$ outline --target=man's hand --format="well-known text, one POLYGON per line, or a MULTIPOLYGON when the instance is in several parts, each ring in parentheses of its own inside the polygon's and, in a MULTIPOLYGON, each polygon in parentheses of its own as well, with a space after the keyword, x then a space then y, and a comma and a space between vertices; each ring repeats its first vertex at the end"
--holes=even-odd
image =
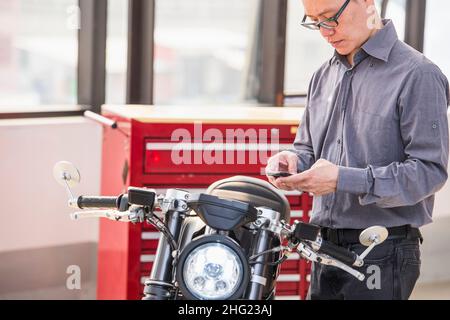
MULTIPOLYGON (((288 172, 294 175, 298 173, 297 168, 298 157, 295 153, 288 151, 283 151, 268 159, 268 162, 265 171, 267 173, 284 171, 282 172, 288 172)), ((279 177, 278 179, 272 176, 267 176, 268 180, 279 189, 289 190, 291 189, 286 189, 278 183, 279 177)))
POLYGON ((280 185, 280 189, 287 190, 298 190, 311 193, 315 196, 320 196, 335 192, 336 191, 339 169, 335 164, 323 159, 319 159, 310 169, 299 174, 284 178, 278 178, 276 181, 276 186, 280 185))

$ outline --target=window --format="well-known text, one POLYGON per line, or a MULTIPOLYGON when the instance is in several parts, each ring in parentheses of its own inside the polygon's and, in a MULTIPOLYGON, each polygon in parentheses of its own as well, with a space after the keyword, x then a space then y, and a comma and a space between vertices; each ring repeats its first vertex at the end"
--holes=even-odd
POLYGON ((386 10, 386 19, 392 19, 395 26, 399 39, 404 40, 405 38, 405 34, 406 12, 406 0, 389 0, 386 10))
POLYGON ((314 72, 326 61, 332 57, 334 50, 321 36, 317 31, 309 30, 300 26, 300 23, 304 14, 302 2, 297 0, 288 0, 287 24, 286 35, 286 48, 285 71, 285 87, 284 91, 286 95, 306 94, 307 92, 310 80, 314 72))
POLYGON ((77 0, 1 0, 0 6, 0 111, 10 111, 13 106, 26 106, 30 109, 38 105, 58 105, 58 109, 63 109, 62 105, 76 105, 77 75, 77 46, 79 19, 79 9, 77 0))
POLYGON ((446 0, 434 0, 432 1, 427 1, 426 17, 425 22, 424 53, 426 56, 439 66, 446 76, 450 78, 450 42, 449 42, 446 28, 443 28, 444 21, 448 19, 447 15, 450 10, 450 1, 446 0))
POLYGON ((154 81, 154 98, 155 104, 205 104, 209 103, 232 104, 238 103, 243 100, 248 63, 258 7, 259 0, 160 0, 156 2, 154 81))
POLYGON ((108 0, 108 7, 107 30, 106 72, 106 103, 111 104, 125 104, 126 100, 127 47, 128 23, 128 0, 108 0))

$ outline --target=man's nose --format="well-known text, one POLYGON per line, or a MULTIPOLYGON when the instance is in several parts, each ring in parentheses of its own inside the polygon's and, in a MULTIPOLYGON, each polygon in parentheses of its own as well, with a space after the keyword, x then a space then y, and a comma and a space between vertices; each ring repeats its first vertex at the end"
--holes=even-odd
POLYGON ((334 35, 335 31, 334 29, 329 29, 321 27, 320 30, 320 31, 322 35, 322 36, 326 38, 331 36, 334 35))

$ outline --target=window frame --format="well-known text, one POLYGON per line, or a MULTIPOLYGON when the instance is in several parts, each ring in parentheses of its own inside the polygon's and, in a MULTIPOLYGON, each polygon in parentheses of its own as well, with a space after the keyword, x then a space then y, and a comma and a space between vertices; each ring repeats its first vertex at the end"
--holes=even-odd
POLYGON ((260 26, 259 31, 262 35, 255 35, 259 40, 256 47, 258 48, 255 61, 251 62, 257 64, 255 77, 259 82, 259 89, 256 94, 256 100, 262 104, 268 104, 281 107, 284 103, 284 89, 286 44, 287 16, 288 0, 282 0, 275 1, 269 0, 261 0, 260 21, 260 26))
POLYGON ((154 42, 155 20, 155 0, 129 0, 128 43, 127 78, 126 99, 126 104, 142 104, 149 105, 153 104, 154 76, 154 42))
POLYGON ((405 13, 406 17, 405 22, 405 42, 423 54, 424 48, 425 27, 426 11, 426 4, 427 0, 407 0, 406 3, 405 13))
POLYGON ((79 0, 81 16, 81 23, 79 31, 78 46, 78 82, 77 90, 78 104, 86 107, 84 108, 94 112, 100 113, 101 106, 105 103, 106 95, 106 56, 107 34, 107 10, 108 0, 79 0))

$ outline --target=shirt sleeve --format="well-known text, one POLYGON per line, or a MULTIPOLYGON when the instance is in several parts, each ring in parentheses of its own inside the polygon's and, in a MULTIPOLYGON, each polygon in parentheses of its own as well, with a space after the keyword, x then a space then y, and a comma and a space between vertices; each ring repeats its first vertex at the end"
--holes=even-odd
POLYGON ((298 161, 297 168, 298 172, 302 172, 310 169, 315 162, 315 158, 312 141, 310 133, 309 116, 309 97, 311 93, 311 89, 313 80, 311 80, 308 91, 308 96, 304 113, 296 134, 296 137, 293 144, 293 149, 288 150, 295 153, 296 153, 298 157, 298 161))
POLYGON ((374 204, 383 208, 388 208, 413 205, 427 198, 437 192, 445 183, 448 177, 447 170, 449 150, 449 133, 447 113, 450 93, 448 81, 436 66, 428 66, 424 68, 419 68, 413 71, 400 94, 398 101, 399 122, 406 160, 402 162, 394 162, 386 166, 374 166, 370 165, 366 168, 357 168, 339 167, 337 190, 358 195, 360 204, 365 205, 374 204))

